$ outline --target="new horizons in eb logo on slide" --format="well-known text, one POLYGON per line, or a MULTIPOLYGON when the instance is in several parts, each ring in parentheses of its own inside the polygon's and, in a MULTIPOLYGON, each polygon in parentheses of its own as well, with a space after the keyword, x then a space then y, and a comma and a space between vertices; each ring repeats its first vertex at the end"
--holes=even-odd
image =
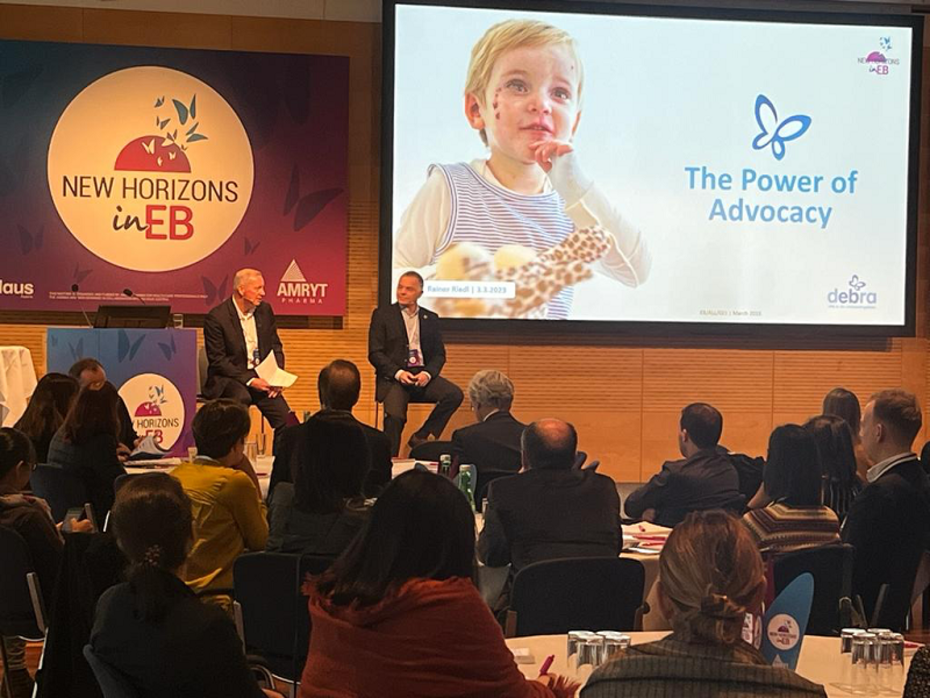
POLYGON ((156 273, 185 267, 213 254, 235 232, 248 207, 254 183, 254 165, 250 141, 238 116, 222 96, 203 81, 177 70, 152 66, 126 68, 103 76, 83 89, 62 112, 50 140, 48 152, 48 185, 58 214, 73 236, 93 254, 121 268, 156 273))

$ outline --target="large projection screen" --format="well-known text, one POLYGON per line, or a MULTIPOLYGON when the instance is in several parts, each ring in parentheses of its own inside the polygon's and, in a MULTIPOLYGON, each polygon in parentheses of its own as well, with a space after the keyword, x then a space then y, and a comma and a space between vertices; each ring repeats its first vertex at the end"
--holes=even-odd
POLYGON ((448 318, 493 321, 584 321, 588 327, 745 327, 911 335, 914 323, 920 22, 906 16, 745 12, 548 3, 542 12, 500 7, 399 2, 385 7, 385 75, 381 271, 382 302, 391 299, 399 274, 413 268, 427 279, 422 303, 448 318))

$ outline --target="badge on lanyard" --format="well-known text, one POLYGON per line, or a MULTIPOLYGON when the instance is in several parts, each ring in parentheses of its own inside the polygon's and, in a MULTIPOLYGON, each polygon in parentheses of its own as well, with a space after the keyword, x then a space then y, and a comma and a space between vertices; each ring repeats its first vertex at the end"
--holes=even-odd
POLYGON ((412 348, 408 350, 407 363, 408 368, 422 367, 423 365, 419 350, 412 348))

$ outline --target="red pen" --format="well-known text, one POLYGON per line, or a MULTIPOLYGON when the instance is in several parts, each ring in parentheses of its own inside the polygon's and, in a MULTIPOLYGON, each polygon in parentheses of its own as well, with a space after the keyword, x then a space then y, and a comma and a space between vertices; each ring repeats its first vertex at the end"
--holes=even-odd
POLYGON ((544 661, 541 666, 539 675, 542 676, 547 675, 548 671, 555 659, 555 655, 549 655, 544 661))

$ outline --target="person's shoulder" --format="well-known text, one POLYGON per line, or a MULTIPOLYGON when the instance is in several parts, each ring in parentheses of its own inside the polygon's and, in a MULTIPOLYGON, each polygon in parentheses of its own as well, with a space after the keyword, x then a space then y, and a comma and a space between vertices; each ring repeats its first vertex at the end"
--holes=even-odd
POLYGON ((495 499, 508 498, 515 496, 519 497, 523 490, 534 486, 535 482, 533 475, 533 471, 526 471, 497 478, 490 483, 488 491, 489 495, 493 491, 495 499))
POLYGON ((229 314, 229 305, 232 301, 231 298, 226 298, 208 311, 206 317, 213 319, 219 319, 223 316, 229 314))
POLYGON ((116 615, 121 615, 123 608, 133 603, 133 593, 129 582, 121 582, 106 589, 100 596, 97 602, 96 609, 98 618, 102 616, 112 609, 116 615))
POLYGON ((460 427, 454 431, 452 435, 453 441, 467 438, 481 432, 485 426, 485 423, 481 422, 471 424, 460 427))
POLYGON ((421 319, 425 318, 431 320, 439 320, 439 315, 435 312, 427 308, 421 306, 420 309, 421 319))

